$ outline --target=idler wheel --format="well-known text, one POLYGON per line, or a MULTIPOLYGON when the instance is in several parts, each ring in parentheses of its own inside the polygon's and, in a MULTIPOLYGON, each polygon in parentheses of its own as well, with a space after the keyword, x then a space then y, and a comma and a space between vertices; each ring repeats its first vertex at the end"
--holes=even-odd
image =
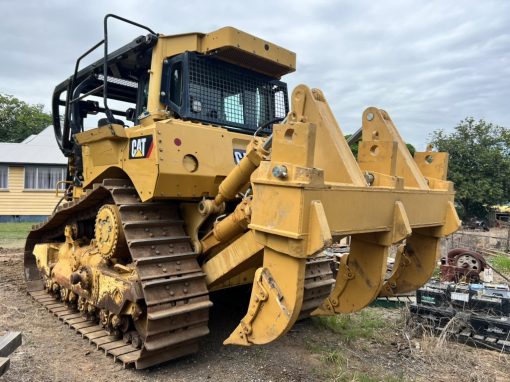
POLYGON ((125 246, 125 238, 118 210, 115 205, 107 204, 100 208, 96 216, 95 231, 96 246, 99 252, 104 259, 107 260, 120 257, 122 253, 121 249, 125 246))

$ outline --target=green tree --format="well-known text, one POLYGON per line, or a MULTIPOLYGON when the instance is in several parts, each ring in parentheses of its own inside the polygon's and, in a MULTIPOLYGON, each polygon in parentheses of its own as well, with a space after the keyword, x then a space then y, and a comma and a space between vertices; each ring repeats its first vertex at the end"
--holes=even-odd
POLYGON ((476 121, 472 118, 466 118, 455 127, 455 131, 449 134, 441 130, 435 131, 432 136, 432 144, 440 151, 449 152, 449 158, 448 179, 454 182, 456 191, 456 201, 463 207, 459 214, 464 218, 477 217, 482 218, 486 216, 490 206, 510 201, 510 131, 506 128, 489 123, 483 120, 476 121))
POLYGON ((32 134, 37 134, 53 122, 50 114, 44 112, 44 106, 40 104, 31 105, 10 95, 0 94, 0 142, 20 142, 32 134))

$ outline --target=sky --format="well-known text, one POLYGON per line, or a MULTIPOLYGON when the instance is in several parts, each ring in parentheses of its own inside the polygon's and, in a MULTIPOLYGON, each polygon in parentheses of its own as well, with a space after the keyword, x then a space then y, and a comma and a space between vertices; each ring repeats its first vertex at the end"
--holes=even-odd
MULTIPOLYGON (((344 133, 352 133, 360 127, 363 110, 370 106, 376 106, 388 112, 405 140, 423 151, 433 131, 440 129, 451 131, 465 117, 481 119, 510 128, 510 1, 428 0, 359 0, 343 1, 321 0, 245 1, 216 0, 206 1, 142 0, 79 1, 69 0, 0 0, 0 93, 13 95, 27 102, 44 104, 48 112, 54 87, 70 75, 78 56, 102 39, 103 16, 108 13, 114 13, 146 25, 156 31, 167 35, 191 32, 210 32, 224 26, 233 26, 296 52, 297 56, 297 71, 282 78, 289 86, 289 91, 299 84, 322 89, 344 133)), ((119 47, 141 34, 140 30, 114 21, 110 29, 112 49, 119 47)))

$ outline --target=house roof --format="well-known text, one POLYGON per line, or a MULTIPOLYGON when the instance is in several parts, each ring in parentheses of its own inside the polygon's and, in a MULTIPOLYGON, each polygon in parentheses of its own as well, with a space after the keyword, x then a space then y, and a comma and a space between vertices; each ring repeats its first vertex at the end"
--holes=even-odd
POLYGON ((20 143, 0 143, 0 163, 9 164, 44 164, 67 165, 67 158, 63 155, 58 146, 53 131, 53 126, 48 126, 38 134, 30 136, 20 143))

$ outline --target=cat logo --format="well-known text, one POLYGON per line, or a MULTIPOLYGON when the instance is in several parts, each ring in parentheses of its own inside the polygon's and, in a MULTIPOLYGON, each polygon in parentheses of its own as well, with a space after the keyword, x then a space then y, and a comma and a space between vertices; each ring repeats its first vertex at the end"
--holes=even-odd
POLYGON ((135 138, 131 138, 129 142, 129 146, 130 150, 129 155, 129 159, 136 159, 149 158, 152 152, 153 148, 153 138, 152 134, 147 136, 143 136, 135 138))
POLYGON ((233 152, 234 158, 234 162, 236 165, 239 164, 239 163, 244 156, 246 156, 246 151, 244 150, 238 149, 234 149, 233 152))

